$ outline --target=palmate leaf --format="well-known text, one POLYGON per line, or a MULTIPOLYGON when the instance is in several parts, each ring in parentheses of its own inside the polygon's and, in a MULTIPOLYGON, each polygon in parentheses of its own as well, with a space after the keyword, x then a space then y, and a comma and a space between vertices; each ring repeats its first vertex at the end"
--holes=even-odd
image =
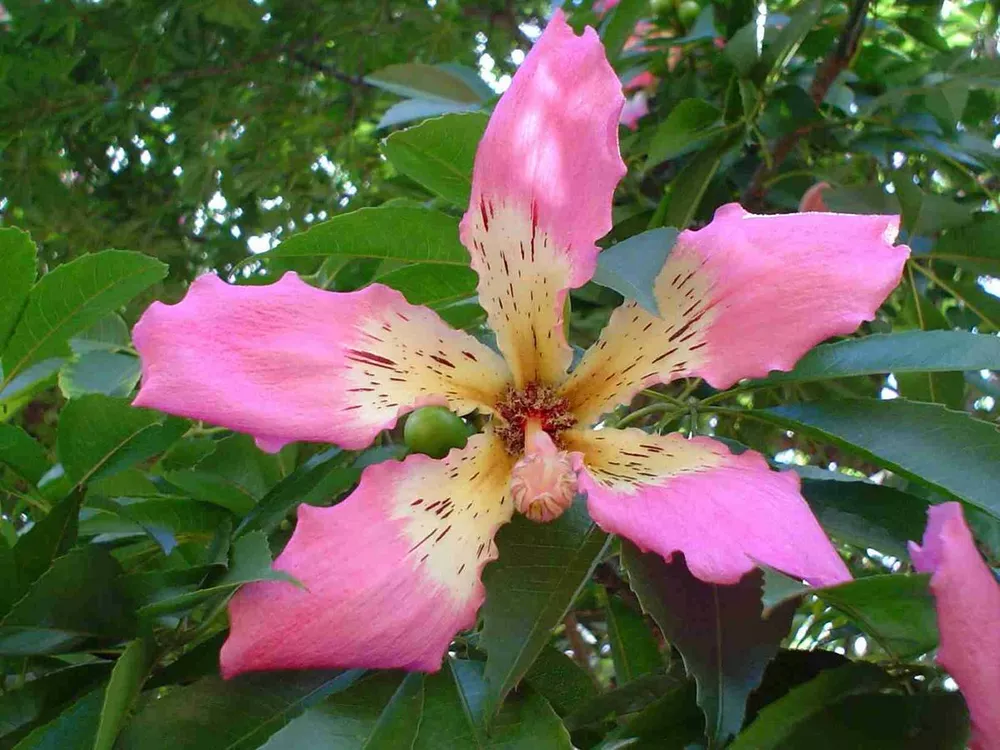
POLYGON ((83 256, 48 273, 32 288, 17 324, 2 353, 4 371, 0 391, 32 364, 51 358, 69 355, 68 339, 72 336, 87 329, 102 318, 111 313, 166 275, 167 266, 159 261, 137 253, 113 250, 83 256))
POLYGON ((622 544, 622 562, 628 573, 629 581, 645 611, 653 617, 669 641, 680 651, 687 671, 697 682, 697 701, 705 715, 706 734, 712 742, 723 742, 738 732, 743 722, 747 697, 760 683, 765 667, 777 652, 779 644, 788 632, 795 607, 787 602, 765 615, 761 599, 763 575, 755 569, 733 585, 706 584, 693 576, 679 554, 669 563, 656 553, 643 553, 628 541, 622 544))
POLYGON ((851 399, 787 405, 752 412, 755 417, 819 440, 829 442, 866 457, 909 479, 976 506, 1000 519, 1000 497, 995 490, 1000 484, 1000 432, 993 425, 936 405, 908 402, 902 399, 886 400, 851 399))
POLYGON ((488 722, 508 694, 528 670, 599 561, 609 537, 589 518, 582 500, 578 499, 562 516, 550 523, 538 524, 518 515, 497 534, 496 541, 500 557, 484 569, 483 581, 487 594, 481 613, 484 623, 479 644, 487 653, 485 674, 487 710, 483 718, 488 722))

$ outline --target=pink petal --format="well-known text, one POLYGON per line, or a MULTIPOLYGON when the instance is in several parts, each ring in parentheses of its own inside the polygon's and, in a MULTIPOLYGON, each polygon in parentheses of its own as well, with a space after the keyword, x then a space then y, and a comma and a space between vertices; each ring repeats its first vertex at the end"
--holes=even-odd
POLYGON ((629 97, 621 114, 621 124, 632 130, 636 130, 640 119, 649 113, 648 100, 648 96, 645 91, 640 91, 629 97))
POLYGON ((281 581, 259 582, 243 587, 230 602, 231 633, 221 652, 221 668, 226 678, 248 671, 341 667, 390 668, 436 671, 455 633, 472 626, 485 593, 480 580, 481 568, 497 554, 492 539, 497 528, 510 519, 513 506, 507 491, 512 459, 490 433, 473 436, 465 449, 454 450, 440 462, 423 455, 411 455, 401 462, 389 461, 367 467, 356 490, 340 504, 326 509, 300 505, 298 524, 291 539, 273 566, 298 579, 306 589, 281 581))
POLYGON ((629 539, 644 551, 655 551, 668 560, 675 552, 684 552, 689 570, 703 581, 726 584, 734 583, 760 563, 820 586, 850 580, 850 574, 800 494, 797 474, 771 471, 763 457, 751 450, 734 456, 723 444, 701 437, 688 440, 676 434, 664 436, 649 434, 637 429, 604 429, 597 431, 574 430, 564 434, 564 448, 580 453, 585 470, 579 474, 580 489, 587 493, 590 516, 604 529, 629 539))
POLYGON ((917 571, 932 573, 931 589, 936 598, 940 641, 937 659, 956 681, 968 704, 972 725, 971 750, 993 750, 1000 747, 1000 586, 978 552, 959 503, 951 502, 929 508, 929 519, 922 547, 910 542, 910 553, 917 571))
POLYGON ((830 187, 829 183, 822 181, 811 186, 803 195, 800 201, 798 210, 801 212, 825 212, 829 210, 824 199, 824 194, 830 187))
POLYGON ((501 358, 467 334, 453 331, 428 309, 408 304, 400 293, 378 284, 353 293, 334 293, 315 289, 291 273, 270 286, 232 286, 211 275, 197 278, 183 300, 174 306, 154 303, 135 326, 133 337, 142 361, 142 386, 134 404, 217 424, 255 436, 262 449, 273 451, 294 440, 332 442, 351 449, 366 447, 378 432, 393 425, 399 416, 422 404, 444 404, 461 413, 494 402, 508 380, 501 358))
POLYGON ((725 389, 741 378, 765 376, 772 370, 790 370, 806 350, 829 337, 853 332, 862 321, 870 320, 898 282, 910 250, 905 245, 893 246, 898 220, 890 216, 811 213, 764 216, 751 215, 735 203, 720 207, 711 223, 701 230, 682 232, 654 286, 661 317, 654 317, 631 301, 614 312, 597 345, 589 350, 564 387, 565 395, 583 419, 594 419, 617 404, 628 401, 639 389, 685 376, 701 376, 716 388, 725 389))
POLYGON ((462 221, 461 234, 479 277, 479 296, 518 386, 534 381, 553 382, 562 378, 572 358, 561 331, 566 290, 581 286, 593 276, 598 250, 595 242, 612 227, 611 207, 613 190, 625 171, 618 149, 618 118, 624 101, 619 82, 593 29, 577 37, 558 10, 496 107, 476 155, 470 206, 462 221))
MULTIPOLYGON (((625 92, 633 91, 646 88, 654 88, 659 82, 658 78, 648 71, 644 71, 627 80, 624 84, 624 88, 625 92)), ((626 108, 629 105, 627 101, 626 108)))

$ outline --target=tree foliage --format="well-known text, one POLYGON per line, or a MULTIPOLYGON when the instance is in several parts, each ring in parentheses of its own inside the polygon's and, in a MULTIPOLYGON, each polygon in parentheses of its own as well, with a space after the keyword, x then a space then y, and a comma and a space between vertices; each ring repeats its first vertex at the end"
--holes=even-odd
POLYGON ((378 748, 965 747, 966 707, 932 657, 939 640, 926 576, 912 574, 905 543, 921 535, 929 504, 960 500, 989 563, 1000 564, 1000 342, 1000 85, 996 2, 623 0, 607 11, 567 2, 572 25, 598 27, 620 79, 650 105, 635 127, 620 130, 627 175, 619 187, 598 277, 572 294, 568 334, 576 347, 591 344, 623 294, 655 308, 648 284, 677 230, 704 225, 718 206, 734 200, 764 214, 794 210, 808 189, 833 211, 901 213, 903 237, 913 250, 900 285, 857 335, 816 347, 794 370, 717 391, 695 379, 647 390, 610 419, 651 431, 714 435, 800 471, 804 494, 858 581, 808 592, 772 571, 754 572, 732 588, 703 584, 677 558, 669 563, 605 536, 577 503, 558 523, 540 526, 518 519, 497 538, 502 558, 487 568, 481 627, 458 636, 441 672, 431 675, 355 670, 218 678, 218 652, 227 627, 225 604, 241 584, 280 576, 269 565, 289 537, 297 504, 331 505, 351 492, 363 466, 406 453, 402 429, 391 430, 366 452, 300 444, 264 455, 248 437, 129 405, 140 375, 129 327, 151 300, 177 301, 194 277, 211 270, 236 283, 267 283, 292 269, 322 288, 346 292, 378 279, 475 334, 483 331, 473 274, 456 236, 476 148, 490 110, 551 11, 545 0, 340 0, 336 3, 234 0, 33 3, 9 0, 0 14, 0 560, 0 748, 378 748))

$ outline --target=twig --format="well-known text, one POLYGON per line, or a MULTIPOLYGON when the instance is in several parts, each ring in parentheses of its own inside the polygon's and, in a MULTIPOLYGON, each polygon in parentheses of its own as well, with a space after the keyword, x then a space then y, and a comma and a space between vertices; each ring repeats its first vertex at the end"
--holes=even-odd
MULTIPOLYGON (((810 86, 809 95, 817 107, 821 104, 835 80, 849 65, 857 49, 864 27, 865 18, 870 0, 854 0, 850 14, 836 45, 819 67, 810 86)), ((742 203, 751 210, 758 210, 762 207, 768 184, 775 173, 803 136, 811 130, 811 125, 792 131, 778 140, 771 155, 770 164, 763 162, 757 168, 749 185, 744 193, 742 203)))

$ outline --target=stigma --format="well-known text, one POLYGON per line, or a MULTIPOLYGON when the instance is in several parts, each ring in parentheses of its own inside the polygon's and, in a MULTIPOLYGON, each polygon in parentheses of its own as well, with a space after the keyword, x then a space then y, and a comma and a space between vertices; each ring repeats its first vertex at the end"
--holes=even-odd
POLYGON ((548 434, 535 420, 530 420, 525 431, 525 454, 515 465, 512 471, 510 489, 515 508, 529 519, 542 524, 560 517, 571 504, 577 492, 577 475, 571 456, 565 451, 559 450, 548 434))

